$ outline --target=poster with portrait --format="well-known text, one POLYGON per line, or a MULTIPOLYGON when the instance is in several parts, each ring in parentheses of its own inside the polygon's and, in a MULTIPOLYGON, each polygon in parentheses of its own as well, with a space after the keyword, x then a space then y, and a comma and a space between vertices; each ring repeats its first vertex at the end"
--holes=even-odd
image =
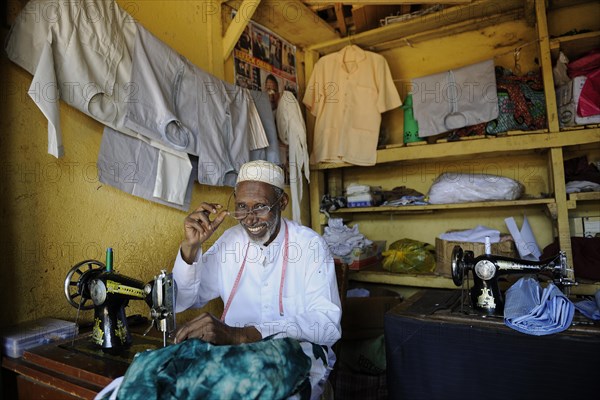
POLYGON ((234 50, 234 76, 236 84, 249 89, 263 91, 269 94, 273 109, 276 108, 278 98, 284 90, 291 91, 297 98, 296 57, 296 47, 259 24, 250 21, 237 43, 234 50))

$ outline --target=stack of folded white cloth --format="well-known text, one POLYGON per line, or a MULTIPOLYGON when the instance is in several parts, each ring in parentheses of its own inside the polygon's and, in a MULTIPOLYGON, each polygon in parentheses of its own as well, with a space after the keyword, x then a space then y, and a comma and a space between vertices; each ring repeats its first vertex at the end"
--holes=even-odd
POLYGON ((327 243, 333 255, 342 257, 348 255, 355 248, 363 248, 371 245, 372 241, 364 237, 358 230, 358 224, 356 224, 351 228, 343 224, 343 219, 339 218, 329 218, 328 226, 324 228, 323 238, 327 243))
POLYGON ((347 206, 350 207, 364 207, 375 206, 380 204, 382 200, 382 188, 378 186, 372 187, 368 185, 355 184, 351 184, 346 188, 347 206))

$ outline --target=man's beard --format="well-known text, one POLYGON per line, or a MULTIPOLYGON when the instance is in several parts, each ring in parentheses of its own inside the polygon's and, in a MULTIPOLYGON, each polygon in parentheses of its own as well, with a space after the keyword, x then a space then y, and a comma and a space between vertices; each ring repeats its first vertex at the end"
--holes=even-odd
POLYGON ((276 229, 277 225, 277 221, 273 221, 269 221, 264 224, 268 225, 267 229, 264 234, 259 237, 254 236, 249 234, 245 229, 245 231, 248 236, 250 241, 255 244, 260 245, 264 245, 273 235, 276 229))

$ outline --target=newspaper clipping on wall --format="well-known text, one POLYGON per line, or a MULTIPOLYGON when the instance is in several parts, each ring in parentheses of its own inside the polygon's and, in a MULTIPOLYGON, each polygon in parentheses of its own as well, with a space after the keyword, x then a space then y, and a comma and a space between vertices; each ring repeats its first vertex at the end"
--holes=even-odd
POLYGON ((278 98, 283 91, 291 91, 297 98, 296 55, 296 47, 264 27, 254 22, 250 21, 243 32, 234 49, 235 83, 240 86, 250 89, 263 91, 269 94, 273 109, 277 106, 278 98))

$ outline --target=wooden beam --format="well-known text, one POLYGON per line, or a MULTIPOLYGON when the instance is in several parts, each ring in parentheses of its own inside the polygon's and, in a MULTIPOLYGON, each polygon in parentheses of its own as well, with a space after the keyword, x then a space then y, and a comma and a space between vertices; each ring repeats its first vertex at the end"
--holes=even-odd
POLYGON ((545 0, 535 0, 535 10, 537 21, 537 30, 539 41, 540 57, 546 102, 547 122, 550 131, 553 132, 559 131, 559 127, 558 110, 556 101, 556 97, 554 89, 554 84, 548 27, 546 13, 545 0))
MULTIPOLYGON (((303 3, 299 0, 262 0, 259 6, 251 19, 269 29, 283 38, 301 48, 305 48, 314 44, 335 39, 341 36, 328 24, 303 3)), ((239 10, 243 1, 237 0, 231 0, 224 4, 234 9, 239 10)))
MULTIPOLYGON (((557 233, 559 244, 559 248, 566 253, 568 265, 573 269, 574 265, 572 256, 571 237, 568 217, 567 196, 565 185, 564 161, 562 149, 561 147, 550 148, 550 161, 552 176, 552 182, 554 182, 554 197, 556 200, 556 221, 557 233)), ((574 279, 573 271, 571 269, 568 274, 569 278, 574 279)))
POLYGON ((261 1, 262 0, 243 0, 237 13, 231 22, 223 38, 223 59, 226 60, 228 59, 241 35, 253 16, 261 1))
MULTIPOLYGON (((356 34, 351 37, 353 43, 368 50, 371 46, 378 46, 384 43, 428 31, 436 31, 450 24, 457 24, 474 20, 486 20, 493 21, 495 15, 503 15, 513 10, 523 10, 523 0, 507 0, 500 2, 489 0, 478 0, 471 3, 447 8, 443 10, 399 23, 385 26, 356 34)), ((320 42, 308 48, 322 55, 338 51, 349 43, 349 38, 338 39, 320 42)))
POLYGON ((343 7, 342 3, 335 3, 334 7, 335 11, 336 18, 338 22, 338 26, 341 33, 343 37, 347 35, 347 28, 345 19, 343 11, 343 7))

